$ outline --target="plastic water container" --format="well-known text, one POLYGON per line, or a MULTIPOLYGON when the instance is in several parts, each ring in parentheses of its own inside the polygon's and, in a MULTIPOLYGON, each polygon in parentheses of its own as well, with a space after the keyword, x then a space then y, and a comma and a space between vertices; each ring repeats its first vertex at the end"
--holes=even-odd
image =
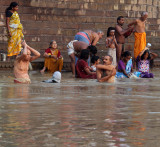
POLYGON ((1 61, 6 61, 6 57, 7 57, 5 53, 1 53, 1 61))

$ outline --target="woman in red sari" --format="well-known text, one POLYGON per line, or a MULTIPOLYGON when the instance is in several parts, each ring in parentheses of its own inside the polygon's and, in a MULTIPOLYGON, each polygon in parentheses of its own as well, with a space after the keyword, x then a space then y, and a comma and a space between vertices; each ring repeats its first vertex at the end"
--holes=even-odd
POLYGON ((96 72, 92 72, 92 70, 90 66, 89 68, 87 61, 89 57, 89 50, 87 49, 85 49, 81 51, 81 55, 79 60, 77 62, 76 66, 77 78, 92 79, 96 79, 96 72))
POLYGON ((39 72, 44 73, 46 69, 52 73, 56 72, 54 71, 60 71, 60 73, 63 67, 63 58, 60 52, 57 48, 57 44, 55 40, 52 40, 50 43, 50 47, 47 49, 46 49, 44 54, 45 60, 43 69, 39 72))

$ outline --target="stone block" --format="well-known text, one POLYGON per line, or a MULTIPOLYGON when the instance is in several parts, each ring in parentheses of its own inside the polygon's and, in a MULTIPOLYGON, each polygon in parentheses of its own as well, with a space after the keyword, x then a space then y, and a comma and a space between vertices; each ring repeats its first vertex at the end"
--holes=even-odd
POLYGON ((158 0, 153 0, 153 4, 154 6, 158 6, 158 0))
POLYGON ((113 7, 114 10, 118 10, 119 9, 119 5, 117 4, 116 3, 113 7))
POLYGON ((120 3, 123 4, 124 4, 125 1, 124 0, 120 0, 120 3))
POLYGON ((137 4, 137 0, 131 0, 131 4, 137 4))
POLYGON ((153 0, 146 0, 146 4, 148 5, 152 5, 153 0))
POLYGON ((125 10, 126 10, 128 11, 132 9, 131 6, 132 5, 125 5, 125 10))

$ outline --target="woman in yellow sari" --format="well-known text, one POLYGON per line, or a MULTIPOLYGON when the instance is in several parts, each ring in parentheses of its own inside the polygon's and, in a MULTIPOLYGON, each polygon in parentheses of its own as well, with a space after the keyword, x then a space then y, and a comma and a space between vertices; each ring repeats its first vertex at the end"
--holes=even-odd
POLYGON ((14 2, 12 2, 8 8, 6 10, 6 22, 8 34, 8 56, 7 54, 9 61, 11 56, 17 56, 21 50, 21 42, 23 37, 24 37, 22 32, 23 28, 22 24, 20 23, 20 19, 18 13, 17 14, 18 7, 18 3, 14 2))
POLYGON ((57 44, 55 40, 52 40, 50 43, 50 47, 47 49, 46 49, 44 54, 45 60, 43 69, 40 71, 42 74, 45 72, 46 68, 52 73, 56 72, 54 71, 60 71, 60 73, 63 67, 63 58, 60 52, 57 48, 57 44))

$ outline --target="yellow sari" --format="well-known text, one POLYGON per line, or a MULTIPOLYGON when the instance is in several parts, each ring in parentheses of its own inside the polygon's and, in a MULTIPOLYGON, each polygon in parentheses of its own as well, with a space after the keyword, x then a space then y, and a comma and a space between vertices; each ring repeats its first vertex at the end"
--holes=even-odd
POLYGON ((8 53, 7 57, 8 56, 18 55, 21 50, 21 41, 23 37, 23 32, 22 34, 23 27, 21 23, 20 24, 20 19, 18 13, 15 11, 10 18, 9 24, 10 28, 11 37, 9 37, 8 44, 8 53))
MULTIPOLYGON (((52 73, 54 73, 56 71, 60 71, 60 73, 63 67, 63 58, 60 58, 56 60, 57 59, 51 58, 45 58, 45 62, 44 65, 48 70, 49 71, 52 73)), ((51 51, 51 53, 46 53, 49 55, 54 55, 58 57, 59 50, 57 49, 53 50, 55 51, 51 51)))

